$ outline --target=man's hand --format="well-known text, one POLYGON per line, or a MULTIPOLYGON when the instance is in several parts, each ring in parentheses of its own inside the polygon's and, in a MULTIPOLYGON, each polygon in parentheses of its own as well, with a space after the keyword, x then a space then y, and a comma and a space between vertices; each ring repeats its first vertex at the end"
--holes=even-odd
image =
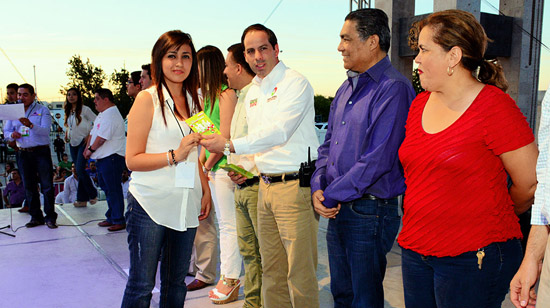
MULTIPOLYGON (((13 139, 17 139, 21 138, 21 134, 18 132, 12 132, 11 137, 13 139)), ((11 144, 9 145, 12 146, 13 149, 13 146, 11 144)), ((14 143, 15 145, 15 142, 14 143)))
POLYGON ((322 202, 325 200, 322 190, 318 190, 313 193, 312 198, 314 209, 317 213, 323 217, 330 219, 331 218, 335 218, 337 214, 338 214, 341 207, 339 203, 337 207, 333 208, 328 208, 324 206, 322 202))
POLYGON ((206 219, 208 217, 211 210, 211 198, 210 189, 205 189, 207 190, 203 190, 203 194, 201 200, 201 211, 199 217, 198 216, 199 221, 206 219))
POLYGON ((226 141, 226 139, 222 136, 218 134, 212 134, 210 135, 202 135, 202 138, 200 142, 200 145, 204 146, 206 149, 212 153, 223 153, 226 141))
MULTIPOLYGON (((233 171, 229 171, 228 174, 228 175, 230 178, 234 183, 239 185, 245 182, 247 178, 244 176, 240 174, 233 171)), ((243 167, 239 165, 239 167, 240 167, 242 168, 243 167)))
POLYGON ((83 153, 83 155, 85 159, 89 159, 91 157, 92 153, 89 149, 85 149, 83 153))
POLYGON ((21 124, 27 127, 30 127, 32 125, 31 121, 27 118, 20 118, 19 120, 21 124))
POLYGON ((527 307, 534 308, 536 303, 536 295, 534 287, 540 275, 542 266, 542 262, 531 259, 525 258, 516 274, 513 278, 510 284, 510 299, 516 308, 520 308, 527 307))

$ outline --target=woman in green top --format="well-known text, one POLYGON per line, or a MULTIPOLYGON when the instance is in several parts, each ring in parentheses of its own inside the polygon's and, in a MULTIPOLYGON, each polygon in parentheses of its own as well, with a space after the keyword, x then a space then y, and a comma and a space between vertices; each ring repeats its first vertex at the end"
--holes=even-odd
MULTIPOLYGON (((229 303, 237 299, 240 285, 239 280, 242 260, 239 251, 236 224, 234 198, 234 190, 235 186, 228 176, 226 171, 218 167, 228 160, 223 154, 210 153, 203 149, 205 156, 201 155, 205 170, 208 174, 210 187, 219 227, 220 249, 220 267, 221 277, 215 288, 209 292, 210 299, 217 304, 229 303)), ((225 62, 222 52, 214 46, 205 46, 198 51, 197 56, 199 71, 199 76, 204 105, 204 111, 226 139, 230 139, 230 126, 237 99, 235 91, 227 87, 227 78, 223 73, 225 62)))

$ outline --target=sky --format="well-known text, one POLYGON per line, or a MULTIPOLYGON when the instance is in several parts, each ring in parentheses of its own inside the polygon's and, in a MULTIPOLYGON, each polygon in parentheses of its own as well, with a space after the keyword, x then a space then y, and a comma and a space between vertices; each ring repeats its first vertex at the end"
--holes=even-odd
MULTIPOLYGON (((243 30, 253 23, 263 23, 276 33, 281 51, 279 58, 288 66, 298 71, 308 78, 316 93, 332 97, 346 76, 341 56, 337 50, 339 35, 345 17, 349 11, 349 0, 212 0, 208 1, 186 0, 175 1, 109 0, 84 1, 78 0, 22 0, 3 3, 0 25, 0 100, 5 100, 5 86, 12 82, 20 84, 26 82, 35 85, 34 78, 36 71, 36 90, 40 99, 46 101, 65 101, 59 90, 69 82, 66 73, 69 59, 74 55, 80 55, 84 60, 89 59, 91 63, 102 68, 107 75, 124 68, 129 71, 141 70, 141 65, 150 62, 150 53, 153 45, 160 35, 169 30, 178 29, 191 34, 196 50, 206 45, 218 46, 225 55, 227 47, 239 41, 243 30)), ((550 11, 548 3, 544 10, 542 42, 550 47, 550 11)), ((415 15, 428 13, 433 10, 432 0, 416 0, 415 15)), ((498 7, 498 0, 482 0, 481 12, 497 13, 491 6, 498 7)), ((545 90, 550 82, 550 72, 541 69, 539 88, 545 90)), ((542 48, 541 67, 550 67, 550 50, 542 48)))

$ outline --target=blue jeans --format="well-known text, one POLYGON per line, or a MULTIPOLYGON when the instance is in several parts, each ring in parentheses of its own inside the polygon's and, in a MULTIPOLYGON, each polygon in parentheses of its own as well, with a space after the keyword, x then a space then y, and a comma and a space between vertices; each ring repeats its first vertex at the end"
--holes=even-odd
POLYGON ((156 224, 129 192, 127 200, 129 204, 126 215, 128 238, 128 243, 130 254, 130 265, 129 276, 122 303, 122 307, 141 308, 139 307, 149 308, 152 295, 151 293, 155 285, 155 279, 159 259, 161 260, 160 271, 161 284, 160 293, 160 307, 183 307, 187 291, 185 278, 188 271, 191 254, 196 231, 196 228, 189 228, 183 232, 178 231, 156 224))
POLYGON ((97 189, 93 185, 91 180, 85 169, 86 160, 83 155, 84 150, 86 144, 84 139, 77 147, 70 146, 70 153, 73 161, 75 165, 76 172, 78 177, 78 181, 77 196, 76 200, 86 202, 93 199, 97 197, 97 189))
POLYGON ((331 280, 331 290, 334 300, 334 307, 380 307, 384 307, 384 300, 383 281, 387 264, 386 255, 391 249, 399 228, 400 222, 397 205, 397 198, 382 200, 371 200, 363 198, 351 202, 343 203, 339 213, 335 219, 330 219, 328 224, 327 241, 331 280))
POLYGON ((402 267, 405 303, 407 308, 453 308, 474 307, 495 308, 500 307, 508 291, 510 282, 519 267, 522 257, 522 248, 519 240, 514 239, 504 242, 491 244, 483 248, 485 255, 482 261, 482 266, 479 270, 477 251, 467 252, 454 257, 443 257, 423 256, 409 249, 402 249, 402 267))
POLYGON ((19 150, 19 163, 22 167, 23 171, 23 182, 25 189, 26 198, 25 203, 29 208, 29 213, 34 221, 47 221, 56 222, 57 215, 55 211, 54 202, 53 171, 53 164, 51 159, 51 155, 49 147, 41 147, 31 152, 19 150), (44 196, 44 207, 45 219, 42 212, 38 190, 38 184, 40 184, 41 191, 44 196))
POLYGON ((98 172, 98 182, 101 188, 105 193, 108 205, 108 209, 105 215, 107 221, 113 224, 125 224, 124 215, 124 200, 121 181, 122 172, 125 166, 125 162, 124 157, 117 154, 113 154, 111 155, 97 160, 96 164, 98 172))

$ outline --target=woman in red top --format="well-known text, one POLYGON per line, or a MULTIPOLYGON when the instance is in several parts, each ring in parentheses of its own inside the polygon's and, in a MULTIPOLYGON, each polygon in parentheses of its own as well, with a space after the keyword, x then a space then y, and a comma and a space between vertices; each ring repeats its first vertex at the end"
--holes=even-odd
POLYGON ((406 137, 398 153, 404 168, 407 188, 404 203, 403 228, 397 240, 403 249, 402 264, 406 308, 453 307, 500 307, 507 292, 509 283, 521 262, 520 227, 516 215, 524 212, 531 206, 536 185, 535 165, 538 152, 531 129, 514 101, 506 94, 507 84, 500 65, 484 59, 488 36, 472 14, 457 9, 434 13, 420 22, 418 41, 419 54, 416 58, 422 87, 426 90, 413 101, 406 125, 406 137), (507 187, 507 174, 511 177, 512 185, 507 187))

